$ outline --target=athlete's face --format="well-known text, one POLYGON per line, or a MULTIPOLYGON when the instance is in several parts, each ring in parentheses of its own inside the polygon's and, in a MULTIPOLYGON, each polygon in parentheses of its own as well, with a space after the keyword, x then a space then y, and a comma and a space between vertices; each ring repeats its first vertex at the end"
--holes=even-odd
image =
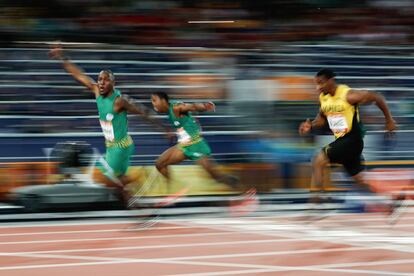
POLYGON ((98 77, 98 86, 100 95, 105 96, 112 92, 114 88, 114 81, 111 77, 109 73, 105 71, 101 71, 98 77))
POLYGON ((319 93, 327 94, 329 93, 333 94, 335 91, 335 82, 334 78, 331 78, 329 79, 324 76, 316 76, 315 78, 316 88, 319 93))
POLYGON ((168 110, 168 105, 165 99, 162 99, 156 95, 151 95, 151 100, 154 110, 159 113, 166 113, 168 110))

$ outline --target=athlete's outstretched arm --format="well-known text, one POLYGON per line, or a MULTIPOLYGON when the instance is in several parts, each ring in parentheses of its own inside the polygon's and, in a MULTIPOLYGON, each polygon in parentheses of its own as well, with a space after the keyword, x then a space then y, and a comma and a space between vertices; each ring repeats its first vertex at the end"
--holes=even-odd
POLYGON ((325 126, 327 121, 325 116, 324 115, 321 111, 319 111, 314 120, 310 121, 312 120, 308 119, 300 124, 299 129, 299 134, 302 135, 306 135, 310 133, 312 129, 316 129, 325 126))
POLYGON ((129 96, 121 96, 123 97, 119 97, 115 100, 114 109, 115 112, 120 112, 125 111, 129 113, 139 115, 147 121, 153 124, 161 129, 166 132, 167 132, 167 135, 171 135, 174 136, 172 133, 171 129, 163 125, 161 120, 156 119, 151 116, 152 115, 153 115, 151 110, 145 107, 144 105, 136 103, 133 99, 128 97, 129 96))
POLYGON ((174 105, 174 112, 177 114, 181 114, 189 112, 194 112, 194 111, 198 112, 211 111, 215 111, 215 104, 212 102, 209 102, 205 103, 182 103, 174 105))
POLYGON ((378 107, 383 113, 385 118, 386 124, 386 131, 392 131, 396 129, 396 123, 392 116, 387 104, 384 98, 381 94, 375 92, 363 90, 355 90, 353 89, 348 92, 347 96, 347 100, 350 104, 355 105, 363 105, 368 104, 375 103, 378 107))
POLYGON ((88 77, 81 69, 70 61, 68 57, 65 56, 61 47, 61 46, 57 45, 52 48, 49 53, 50 58, 61 60, 63 64, 64 69, 69 73, 78 81, 85 86, 90 90, 97 96, 99 95, 99 90, 97 85, 92 78, 88 77))

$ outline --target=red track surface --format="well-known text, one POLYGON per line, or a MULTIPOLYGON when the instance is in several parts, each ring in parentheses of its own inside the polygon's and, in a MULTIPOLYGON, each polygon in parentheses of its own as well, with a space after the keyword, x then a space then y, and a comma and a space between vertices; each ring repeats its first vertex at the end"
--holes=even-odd
POLYGON ((56 276, 71 276, 92 275, 96 276, 123 275, 275 275, 414 275, 414 214, 406 214, 395 226, 390 226, 381 215, 358 214, 356 215, 337 215, 312 223, 299 216, 178 220, 162 221, 148 229, 137 231, 126 231, 131 223, 89 222, 44 225, 4 226, 0 227, 0 275, 15 276, 56 276))

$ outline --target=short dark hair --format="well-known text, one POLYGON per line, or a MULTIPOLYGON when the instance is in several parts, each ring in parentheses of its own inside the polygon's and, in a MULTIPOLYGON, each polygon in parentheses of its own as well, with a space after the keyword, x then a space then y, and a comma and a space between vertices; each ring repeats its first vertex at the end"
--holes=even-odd
POLYGON ((104 69, 100 71, 103 72, 107 74, 108 74, 109 77, 111 81, 114 81, 115 79, 114 73, 109 69, 104 69))
POLYGON ((336 76, 336 75, 333 70, 325 68, 321 69, 321 70, 317 72, 316 76, 318 77, 323 76, 327 79, 335 78, 336 76))
POLYGON ((163 92, 153 92, 152 95, 154 95, 160 98, 160 99, 164 99, 168 104, 169 100, 169 97, 167 93, 163 92))

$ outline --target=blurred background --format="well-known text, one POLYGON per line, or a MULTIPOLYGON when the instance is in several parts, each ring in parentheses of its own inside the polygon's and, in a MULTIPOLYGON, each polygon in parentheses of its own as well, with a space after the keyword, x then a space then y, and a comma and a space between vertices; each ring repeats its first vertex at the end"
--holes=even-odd
MULTIPOLYGON (((173 98, 188 101, 213 101, 217 104, 216 113, 197 114, 205 136, 213 150, 213 156, 223 168, 239 176, 244 188, 255 187, 261 193, 278 193, 290 190, 308 190, 311 176, 310 161, 316 150, 334 139, 327 128, 310 137, 298 137, 297 130, 301 121, 316 116, 318 105, 313 77, 320 68, 327 67, 336 71, 338 81, 357 89, 367 89, 380 92, 385 96, 399 128, 393 139, 384 137, 384 118, 376 106, 362 106, 362 119, 367 130, 364 152, 371 184, 393 189, 412 184, 414 157, 412 142, 414 127, 414 27, 414 0, 383 1, 379 0, 292 0, 266 1, 228 0, 224 1, 148 0, 135 1, 129 0, 60 0, 38 1, 1 0, 0 24, 0 194, 3 201, 12 188, 53 183, 56 169, 50 162, 49 152, 59 141, 85 141, 102 154, 105 150, 93 96, 62 69, 60 62, 48 59, 47 52, 53 42, 59 40, 72 60, 95 79, 101 69, 112 69, 116 78, 116 87, 150 108, 150 93, 163 90, 173 98)), ((163 134, 137 117, 130 117, 129 130, 136 144, 136 152, 132 159, 132 172, 145 178, 144 170, 152 167, 156 158, 170 145, 163 134)), ((189 162, 177 168, 177 174, 201 185, 191 193, 195 195, 229 192, 219 186, 206 186, 205 175, 189 162)), ((332 189, 349 189, 349 180, 340 168, 333 168, 332 189)), ((149 191, 148 195, 161 195, 166 192, 161 188, 149 191)))

